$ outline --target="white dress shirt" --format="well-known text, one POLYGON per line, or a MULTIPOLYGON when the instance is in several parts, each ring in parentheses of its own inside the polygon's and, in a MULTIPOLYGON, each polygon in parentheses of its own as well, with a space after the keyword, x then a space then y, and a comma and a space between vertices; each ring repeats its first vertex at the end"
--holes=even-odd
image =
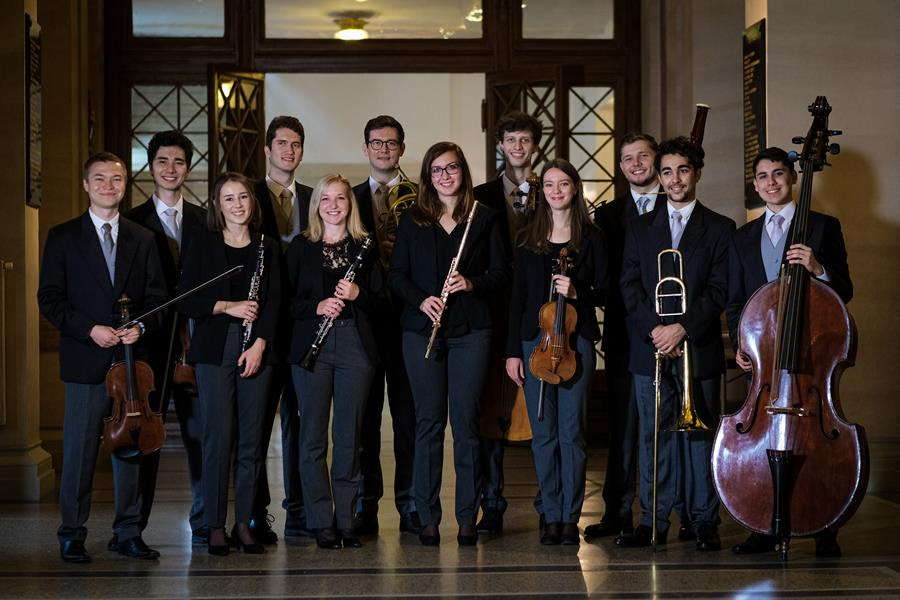
POLYGON ((651 212, 654 210, 656 199, 660 191, 661 187, 658 183, 653 189, 645 193, 639 193, 633 188, 629 188, 635 204, 636 209, 639 215, 640 213, 640 204, 639 200, 641 197, 645 197, 649 199, 644 214, 651 212))
POLYGON ((115 245, 117 242, 119 223, 119 219, 120 215, 117 211, 116 215, 108 221, 104 221, 91 210, 89 208, 88 213, 95 227, 95 229, 102 247, 103 241, 103 233, 102 228, 104 224, 109 223, 111 226, 111 235, 115 245))

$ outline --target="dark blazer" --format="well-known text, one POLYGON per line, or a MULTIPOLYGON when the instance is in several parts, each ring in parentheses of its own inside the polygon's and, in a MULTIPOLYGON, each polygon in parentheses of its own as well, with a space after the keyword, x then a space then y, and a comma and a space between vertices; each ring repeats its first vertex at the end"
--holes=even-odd
MULTIPOLYGON (((226 277, 178 303, 179 311, 195 320, 195 328, 187 360, 192 363, 221 364, 228 326, 233 317, 226 314, 212 315, 215 303, 230 296, 230 280, 226 277)), ((281 282, 282 278, 280 241, 267 235, 265 240, 264 269, 259 291, 259 309, 248 347, 259 337, 267 341, 266 363, 277 362, 277 353, 272 350, 282 298, 281 282)), ((204 230, 191 245, 190 251, 183 256, 182 274, 178 287, 179 293, 192 288, 228 269, 225 244, 222 232, 204 230)), ((248 281, 256 267, 257 252, 260 236, 254 233, 251 237, 251 245, 254 250, 244 266, 248 281)))
POLYGON ((684 230, 679 246, 684 262, 684 276, 688 300, 685 316, 663 320, 655 312, 655 289, 658 278, 657 255, 662 250, 671 247, 671 234, 667 209, 643 215, 632 221, 627 229, 620 285, 627 313, 628 326, 633 332, 629 368, 635 374, 649 376, 654 372, 654 347, 650 339, 651 330, 659 324, 680 323, 686 330, 692 354, 694 376, 701 379, 711 378, 723 372, 725 364, 720 319, 727 300, 728 287, 728 251, 735 228, 732 220, 707 208, 698 201, 684 230))
MULTIPOLYGON (((267 236, 277 240, 281 239, 274 210, 272 195, 268 188, 265 178, 257 181, 254 186, 254 192, 261 211, 262 223, 260 231, 267 236)), ((299 211, 299 232, 305 230, 308 226, 310 201, 313 188, 296 182, 297 204, 295 209, 299 211)))
MULTIPOLYGON (((436 247, 439 224, 420 226, 412 218, 415 209, 406 212, 401 218, 389 273, 390 288, 403 302, 402 326, 404 330, 427 334, 431 328, 431 320, 418 308, 428 296, 440 296, 444 281, 438 275, 447 265, 438 265, 436 247)), ((472 282, 473 291, 454 294, 445 310, 464 310, 473 329, 491 328, 489 296, 509 282, 509 261, 505 254, 498 223, 498 212, 484 206, 478 209, 472 224, 458 271, 472 282)))
MULTIPOLYGON (((765 213, 739 228, 733 238, 729 255, 729 293, 726 313, 730 337, 733 345, 737 344, 737 329, 743 309, 750 297, 767 282, 760 248, 761 236, 765 235, 765 213)), ((808 223, 808 244, 819 262, 823 265, 829 278, 826 284, 833 288, 845 303, 853 298, 853 286, 849 271, 846 249, 839 219, 811 210, 808 223)), ((794 223, 793 219, 787 234, 787 240, 791 239, 794 223)), ((785 252, 789 243, 785 243, 785 252)))
POLYGON ((360 217, 367 232, 374 235, 376 226, 373 205, 373 200, 369 183, 368 178, 351 189, 356 200, 360 213, 360 217))
POLYGON ((507 255, 512 261, 514 253, 512 245, 512 235, 516 232, 510 232, 509 222, 507 215, 506 195, 502 180, 502 173, 497 178, 479 185, 474 188, 475 199, 498 212, 498 225, 503 242, 506 248, 507 255))
MULTIPOLYGON (((45 245, 37 295, 39 308, 44 317, 61 332, 59 354, 61 379, 66 382, 94 384, 103 382, 108 368, 121 354, 121 345, 111 348, 101 348, 91 340, 89 334, 94 325, 118 326, 120 321, 116 304, 124 292, 133 301, 132 312, 135 316, 164 302, 167 298, 163 274, 152 233, 139 225, 120 216, 116 250, 114 285, 110 283, 106 264, 95 227, 86 211, 81 216, 51 228, 45 245)), ((159 315, 143 321, 147 332, 152 332, 161 322, 159 315)))
MULTIPOLYGON (((538 315, 542 306, 549 299, 551 271, 544 255, 520 245, 516 250, 516 257, 513 277, 512 296, 509 307, 509 326, 506 344, 506 357, 522 357, 522 341, 534 339, 539 333, 538 315)), ((607 287, 607 254, 605 240, 600 230, 589 224, 584 234, 584 238, 570 274, 575 286, 577 299, 566 301, 575 307, 578 319, 577 333, 593 342, 601 338, 597 321, 595 308, 602 305, 607 287)))
MULTIPOLYGON (((303 235, 298 235, 292 240, 286 255, 286 264, 292 292, 291 309, 294 320, 291 346, 288 363, 299 363, 313 343, 322 317, 315 312, 320 301, 333 296, 334 289, 324 289, 322 262, 323 258, 323 242, 312 242, 303 235)), ((370 324, 370 316, 384 283, 378 260, 378 255, 374 241, 354 280, 359 288, 359 295, 355 301, 346 303, 342 318, 347 316, 347 307, 355 320, 365 350, 373 364, 377 364, 379 359, 377 348, 370 324)), ((351 261, 358 254, 361 243, 351 239, 350 246, 351 261)))
MULTIPOLYGON (((608 251, 608 278, 612 284, 607 292, 604 314, 603 338, 601 346, 605 354, 606 365, 617 364, 623 369, 627 368, 630 347, 631 343, 626 325, 626 311, 620 288, 618 283, 621 277, 623 256, 625 243, 625 234, 628 224, 639 216, 630 190, 626 195, 620 196, 609 202, 600 205, 594 212, 595 224, 603 231, 608 251)), ((649 214, 654 214, 666 205, 667 199, 665 193, 656 197, 654 208, 649 214)))

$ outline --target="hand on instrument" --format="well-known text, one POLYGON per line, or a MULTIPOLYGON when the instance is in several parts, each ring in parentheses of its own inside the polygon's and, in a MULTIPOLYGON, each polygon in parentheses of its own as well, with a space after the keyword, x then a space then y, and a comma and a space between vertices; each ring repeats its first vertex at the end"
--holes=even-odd
MULTIPOLYGON (((659 325, 654 328, 651 333, 651 338, 655 348, 665 355, 672 355, 676 350, 680 353, 680 348, 676 348, 682 341, 687 332, 681 324, 676 323, 669 325, 659 325)), ((676 353, 675 356, 681 356, 676 353)))
POLYGON ((746 372, 750 371, 752 367, 752 364, 747 354, 745 354, 742 350, 738 349, 735 355, 735 361, 739 368, 746 372))
POLYGON ((818 277, 824 274, 824 267, 819 263, 810 247, 800 244, 793 244, 787 251, 785 256, 789 263, 794 264, 799 264, 805 267, 813 276, 818 277))
POLYGON ((226 301, 224 311, 228 315, 244 320, 244 326, 256 320, 258 311, 258 305, 257 301, 247 300, 245 301, 226 301))
POLYGON ((447 281, 446 290, 451 294, 461 291, 471 291, 472 285, 470 281, 456 271, 453 271, 447 281))
POLYGON ((327 298, 319 302, 316 312, 317 315, 322 315, 335 318, 339 315, 344 306, 344 301, 338 298, 331 297, 333 298, 327 298))
POLYGON ((577 299, 577 294, 575 286, 570 277, 560 274, 552 275, 552 280, 554 283, 555 291, 567 298, 572 299, 577 299))
POLYGON ((114 346, 121 342, 121 339, 116 330, 111 327, 100 325, 94 325, 90 331, 89 336, 96 344, 102 348, 109 348, 114 346))
POLYGON ((359 289, 358 285, 345 279, 341 279, 336 286, 334 294, 336 298, 344 300, 353 301, 359 296, 359 289))
POLYGON ((128 345, 133 344, 138 341, 141 335, 141 330, 138 326, 134 326, 130 328, 123 330, 117 330, 116 333, 122 343, 128 345))
POLYGON ((238 366, 243 368, 240 374, 242 378, 250 377, 256 374, 260 368, 262 361, 262 357, 265 349, 266 341, 261 338, 257 338, 253 345, 241 354, 237 362, 238 366))
POLYGON ((434 322, 438 320, 443 312, 444 306, 440 298, 433 296, 428 296, 420 305, 420 310, 428 316, 431 321, 434 322))
POLYGON ((522 387, 524 383, 524 368, 523 359, 516 357, 511 357, 506 359, 506 370, 507 374, 510 378, 518 387, 522 387))

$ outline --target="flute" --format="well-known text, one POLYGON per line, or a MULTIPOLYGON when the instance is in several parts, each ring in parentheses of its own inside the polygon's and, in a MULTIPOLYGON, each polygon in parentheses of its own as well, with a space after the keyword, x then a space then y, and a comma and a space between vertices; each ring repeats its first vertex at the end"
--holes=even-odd
MULTIPOLYGON (((248 300, 253 301, 258 301, 259 297, 259 289, 264 268, 265 244, 264 246, 265 235, 261 235, 258 251, 256 267, 250 281, 250 287, 248 295, 248 300)), ((241 345, 241 353, 243 353, 246 349, 252 334, 253 322, 244 321, 244 330, 241 345)))
MULTIPOLYGON (((320 320, 316 335, 312 345, 302 360, 300 366, 309 371, 313 371, 322 346, 334 322, 334 317, 323 315, 320 320)), ((357 255, 342 279, 353 282, 358 271, 372 243, 372 237, 367 237, 363 242, 357 255)))
POLYGON ((427 360, 430 357, 431 351, 441 324, 444 309, 449 297, 449 293, 447 289, 450 277, 456 270, 464 250, 468 234, 475 216, 476 210, 480 203, 475 201, 468 215, 466 225, 461 242, 457 253, 452 260, 449 267, 448 273, 443 285, 440 298, 443 307, 438 317, 434 322, 426 350, 424 356, 427 360))

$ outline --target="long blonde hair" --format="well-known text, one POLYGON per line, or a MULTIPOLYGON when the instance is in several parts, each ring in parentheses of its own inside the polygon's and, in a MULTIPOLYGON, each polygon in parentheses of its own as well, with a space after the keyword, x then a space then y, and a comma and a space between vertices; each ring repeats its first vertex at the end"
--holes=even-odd
POLYGON ((319 212, 319 208, 324 190, 333 183, 342 183, 346 188, 350 209, 346 220, 348 233, 355 241, 361 241, 368 235, 362 223, 359 212, 358 204, 349 181, 339 174, 327 174, 318 181, 312 192, 309 208, 308 228, 303 233, 311 242, 319 242, 323 239, 324 225, 319 212))

